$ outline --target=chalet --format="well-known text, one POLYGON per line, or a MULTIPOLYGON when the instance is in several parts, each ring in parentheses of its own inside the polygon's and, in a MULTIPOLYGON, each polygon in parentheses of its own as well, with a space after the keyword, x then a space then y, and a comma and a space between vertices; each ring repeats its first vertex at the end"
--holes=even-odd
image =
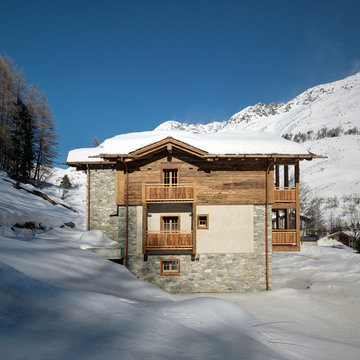
POLYGON ((67 164, 87 172, 88 186, 87 209, 87 229, 102 229, 107 235, 126 249, 125 264, 138 278, 151 282, 170 292, 218 292, 263 290, 271 288, 271 251, 298 251, 300 247, 299 163, 303 160, 311 160, 317 157, 295 143, 263 133, 243 133, 191 134, 179 131, 168 133, 156 131, 121 135, 107 140, 97 148, 72 150, 69 154, 67 164))
POLYGON ((337 231, 339 232, 336 232, 325 237, 329 238, 327 239, 335 240, 340 242, 346 246, 353 248, 355 247, 355 243, 354 238, 353 236, 346 232, 341 231, 337 231))

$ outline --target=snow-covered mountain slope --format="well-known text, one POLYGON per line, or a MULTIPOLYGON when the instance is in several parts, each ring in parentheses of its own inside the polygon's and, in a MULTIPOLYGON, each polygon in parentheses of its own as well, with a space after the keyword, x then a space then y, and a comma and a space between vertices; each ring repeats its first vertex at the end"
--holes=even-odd
POLYGON ((274 133, 288 139, 297 141, 313 153, 328 156, 326 160, 315 160, 309 163, 302 163, 302 181, 309 184, 315 193, 325 197, 346 195, 360 192, 360 72, 342 80, 314 87, 304 92, 288 102, 280 104, 272 103, 268 105, 261 103, 246 108, 235 114, 228 121, 212 123, 205 125, 184 124, 173 121, 166 122, 157 127, 154 131, 171 130, 183 130, 198 133, 208 133, 234 131, 264 131, 274 133))
POLYGON ((68 169, 52 168, 51 174, 47 182, 43 184, 41 188, 37 188, 30 184, 26 184, 20 183, 17 189, 15 186, 15 181, 7 176, 6 172, 0 171, 0 191, 1 195, 0 208, 0 234, 12 236, 15 234, 20 235, 32 235, 65 225, 71 222, 79 229, 84 229, 85 217, 86 185, 85 174, 75 171, 75 169, 68 169), (67 175, 72 185, 72 188, 64 188, 59 186, 64 175, 67 175))

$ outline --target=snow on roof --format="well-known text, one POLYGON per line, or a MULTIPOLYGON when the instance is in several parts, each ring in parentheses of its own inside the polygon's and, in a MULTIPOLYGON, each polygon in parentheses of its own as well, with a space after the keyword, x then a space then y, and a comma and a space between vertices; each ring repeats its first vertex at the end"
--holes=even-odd
POLYGON ((334 237, 335 236, 341 234, 343 234, 349 237, 353 237, 349 232, 343 231, 337 231, 337 232, 327 235, 326 238, 334 237))
POLYGON ((89 156, 99 155, 122 154, 127 154, 136 150, 170 137, 207 152, 211 154, 224 155, 256 154, 257 155, 311 155, 310 152, 297 143, 286 140, 270 133, 262 132, 237 131, 216 133, 196 134, 183 131, 149 131, 124 134, 113 137, 106 140, 96 148, 83 148, 70 151, 68 155, 67 162, 96 162, 102 160, 98 158, 89 158, 89 156))

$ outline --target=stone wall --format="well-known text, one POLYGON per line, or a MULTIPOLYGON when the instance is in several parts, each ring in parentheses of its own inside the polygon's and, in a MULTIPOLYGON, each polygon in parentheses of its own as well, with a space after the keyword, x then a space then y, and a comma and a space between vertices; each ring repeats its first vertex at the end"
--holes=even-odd
MULTIPOLYGON (((143 256, 129 251, 129 269, 139 278, 152 283, 169 292, 177 293, 180 292, 235 292, 256 291, 265 290, 266 286, 265 261, 265 206, 256 205, 254 208, 254 251, 250 253, 210 254, 196 254, 194 262, 191 259, 191 255, 149 255, 145 262, 143 256), (160 274, 160 259, 180 259, 180 276, 169 275, 165 276, 160 274)), ((271 208, 269 208, 269 237, 268 241, 269 259, 269 283, 271 287, 271 208)))
MULTIPOLYGON (((264 290, 266 285, 265 275, 265 205, 254 205, 254 251, 246 253, 218 253, 196 254, 194 262, 191 259, 191 255, 149 255, 146 262, 143 256, 137 252, 137 238, 140 227, 141 216, 139 219, 137 207, 129 206, 129 269, 139 278, 150 282, 169 292, 239 292, 264 290), (160 259, 171 259, 180 259, 180 276, 160 276, 160 259)), ((90 213, 90 229, 96 229, 104 231, 111 239, 118 241, 120 246, 125 246, 126 208, 122 206, 117 207, 115 203, 116 190, 115 171, 110 169, 103 170, 91 170, 90 177, 91 184, 90 197, 91 206, 90 213)), ((271 287, 271 207, 269 207, 269 215, 268 219, 269 233, 268 247, 269 253, 269 281, 271 287)))
POLYGON ((125 238, 125 213, 122 211, 119 215, 115 201, 116 189, 115 170, 109 169, 102 169, 100 170, 90 170, 90 230, 101 230, 110 238, 115 241, 124 240, 125 238))

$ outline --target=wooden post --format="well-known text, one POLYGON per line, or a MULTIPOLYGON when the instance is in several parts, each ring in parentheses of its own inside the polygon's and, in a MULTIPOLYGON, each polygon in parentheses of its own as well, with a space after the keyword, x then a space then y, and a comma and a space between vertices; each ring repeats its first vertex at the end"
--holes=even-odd
POLYGON ((277 229, 280 229, 281 227, 280 214, 279 216, 280 210, 277 209, 276 212, 276 217, 277 229))
POLYGON ((266 195, 267 195, 268 203, 269 204, 273 204, 274 200, 274 170, 272 165, 270 165, 266 175, 267 189, 267 194, 266 194, 265 193, 265 199, 266 198, 266 195))
POLYGON ((280 178, 279 165, 275 165, 275 187, 279 187, 280 185, 280 178))
POLYGON ((194 201, 192 205, 192 226, 193 238, 193 242, 192 253, 195 254, 196 254, 196 235, 197 221, 196 206, 196 202, 194 201))
POLYGON ((296 240, 297 245, 296 245, 300 250, 300 176, 299 161, 295 166, 295 177, 296 197, 296 209, 295 213, 296 219, 296 232, 297 242, 296 240))
POLYGON ((146 235, 147 229, 147 206, 146 202, 143 202, 142 207, 143 210, 142 215, 142 252, 145 256, 147 254, 146 243, 146 239, 147 239, 146 235))
POLYGON ((289 187, 289 176, 288 165, 285 165, 284 168, 284 187, 289 187))
POLYGON ((286 229, 290 229, 290 220, 289 213, 289 209, 287 209, 289 208, 285 209, 285 227, 286 229))

